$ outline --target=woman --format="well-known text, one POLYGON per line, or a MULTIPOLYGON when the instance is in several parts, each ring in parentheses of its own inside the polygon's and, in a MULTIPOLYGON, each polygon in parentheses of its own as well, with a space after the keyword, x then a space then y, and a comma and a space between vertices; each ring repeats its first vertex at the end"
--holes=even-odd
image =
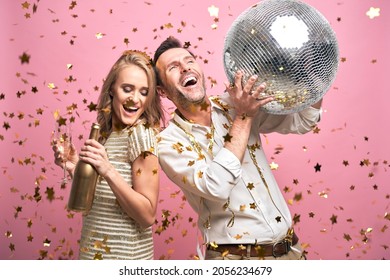
MULTIPOLYGON (((155 220, 159 188, 159 181, 156 136, 159 130, 163 114, 159 97, 156 93, 156 81, 150 58, 145 53, 137 51, 125 51, 112 67, 105 80, 98 102, 98 113, 97 120, 100 125, 100 136, 99 141, 88 139, 78 155, 75 149, 67 160, 66 168, 72 177, 78 159, 92 164, 96 169, 99 175, 92 208, 88 215, 84 216, 80 244, 80 259, 153 259, 153 243, 151 226, 155 220)), ((63 166, 63 155, 58 147, 54 146, 55 162, 58 166, 63 166)))

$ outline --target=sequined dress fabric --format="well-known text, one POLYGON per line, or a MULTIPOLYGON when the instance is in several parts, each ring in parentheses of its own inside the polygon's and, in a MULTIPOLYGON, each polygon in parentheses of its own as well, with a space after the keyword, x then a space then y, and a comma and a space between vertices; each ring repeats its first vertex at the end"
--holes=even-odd
MULTIPOLYGON (((104 179, 99 178, 96 188, 95 195, 91 211, 88 215, 83 217, 83 224, 80 245, 80 250, 79 259, 101 259, 126 260, 153 259, 153 249, 152 228, 141 229, 138 224, 123 211, 119 205, 110 187, 104 179)), ((134 127, 117 132, 112 132, 105 144, 106 149, 111 163, 127 182, 129 186, 132 186, 132 177, 131 164, 142 152, 149 151, 157 155, 155 140, 155 135, 153 130, 144 126, 143 124, 139 124, 134 127)))

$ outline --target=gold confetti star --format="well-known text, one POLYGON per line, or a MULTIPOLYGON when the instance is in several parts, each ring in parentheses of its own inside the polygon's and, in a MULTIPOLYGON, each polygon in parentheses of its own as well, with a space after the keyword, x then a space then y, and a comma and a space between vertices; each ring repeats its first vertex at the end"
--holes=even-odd
POLYGON ((160 29, 164 29, 165 28, 169 29, 173 28, 173 27, 172 23, 167 23, 163 25, 160 29))
POLYGON ((23 9, 28 9, 30 5, 30 2, 29 4, 26 0, 25 2, 21 4, 23 9))
POLYGON ((43 246, 46 247, 50 247, 51 241, 46 238, 43 242, 43 246))
POLYGON ((271 165, 270 166, 271 170, 277 170, 279 166, 277 163, 273 162, 269 164, 271 165))
POLYGON ((93 259, 96 260, 103 260, 103 256, 102 253, 96 253, 93 259))
POLYGON ((295 214, 293 218, 294 225, 295 224, 296 224, 300 222, 300 214, 295 214))
POLYGON ((208 103, 204 102, 199 106, 201 107, 201 111, 207 111, 207 110, 210 105, 208 103))
POLYGON ((348 241, 352 240, 351 236, 349 234, 345 234, 344 232, 344 238, 347 242, 348 241))
POLYGON ((45 192, 46 196, 49 201, 53 201, 55 198, 55 192, 53 188, 47 187, 45 192))
POLYGON ((6 130, 10 129, 11 127, 9 123, 10 122, 4 122, 3 126, 5 129, 6 130))
POLYGON ((184 148, 188 151, 193 151, 193 148, 190 146, 188 146, 184 148))
POLYGON ((12 243, 10 243, 9 247, 10 251, 15 251, 15 245, 12 243))
POLYGON ((48 83, 48 88, 54 90, 52 89, 56 89, 56 87, 54 83, 48 83))
POLYGON ((77 4, 77 2, 76 1, 72 1, 69 7, 70 10, 74 9, 74 8, 77 4))
POLYGON ((211 17, 218 17, 219 12, 219 8, 213 5, 209 7, 208 6, 208 11, 211 17))
POLYGON ((198 157, 199 155, 198 160, 203 160, 205 158, 204 154, 200 153, 199 152, 198 157))
POLYGON ((322 198, 328 198, 328 195, 326 191, 321 191, 323 192, 319 192, 318 195, 322 198))
POLYGON ((100 32, 99 32, 98 33, 97 32, 95 36, 97 39, 101 39, 106 35, 100 32))
POLYGON ((19 90, 16 94, 18 98, 19 98, 24 95, 27 93, 24 91, 20 92, 19 90))
POLYGON ((22 64, 26 63, 28 64, 30 59, 30 55, 26 54, 28 53, 22 52, 24 53, 20 56, 19 57, 20 60, 22 64))
POLYGON ((97 105, 98 104, 96 104, 91 101, 89 105, 87 107, 89 108, 90 112, 95 111, 96 111, 97 105))
POLYGON ((302 198, 302 193, 297 193, 295 194, 293 199, 296 201, 300 201, 302 198))
POLYGON ((360 161, 360 166, 364 166, 362 165, 369 166, 371 164, 369 160, 370 159, 362 159, 364 160, 360 161))
POLYGON ((33 235, 32 237, 31 232, 27 237, 27 241, 30 242, 34 241, 33 240, 33 235))
POLYGON ((223 137, 225 142, 231 142, 232 136, 228 133, 223 137))
POLYGON ((337 223, 337 216, 333 214, 332 215, 330 219, 332 223, 333 224, 337 223))
POLYGON ((179 142, 177 143, 172 145, 172 148, 178 152, 180 155, 183 151, 183 145, 179 142))
POLYGON ((218 248, 218 247, 217 243, 213 241, 214 242, 210 242, 209 245, 210 247, 214 249, 218 248))
POLYGON ((380 15, 380 8, 378 8, 370 7, 370 8, 366 13, 366 14, 370 19, 374 19, 375 17, 379 17, 380 15))
POLYGON ((14 215, 14 216, 16 219, 21 211, 22 213, 22 207, 20 206, 16 206, 18 207, 14 207, 16 211, 14 215))
POLYGON ((312 130, 314 134, 318 134, 320 132, 320 128, 317 126, 313 127, 313 130, 312 130))
POLYGON ((59 126, 66 125, 66 123, 67 119, 62 117, 63 116, 60 116, 57 121, 59 125, 59 126))
POLYGON ((237 235, 233 237, 237 240, 238 240, 242 238, 244 236, 237 234, 235 234, 237 235))

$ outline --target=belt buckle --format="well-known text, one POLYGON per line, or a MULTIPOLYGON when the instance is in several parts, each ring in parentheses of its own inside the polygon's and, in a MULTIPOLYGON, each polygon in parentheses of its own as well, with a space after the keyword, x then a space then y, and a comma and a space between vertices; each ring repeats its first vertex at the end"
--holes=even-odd
POLYGON ((272 245, 272 254, 274 258, 280 257, 289 252, 291 248, 291 245, 289 241, 285 239, 284 240, 277 242, 272 245), (285 247, 285 252, 280 254, 276 253, 275 250, 276 246, 278 246, 279 245, 284 245, 285 247))

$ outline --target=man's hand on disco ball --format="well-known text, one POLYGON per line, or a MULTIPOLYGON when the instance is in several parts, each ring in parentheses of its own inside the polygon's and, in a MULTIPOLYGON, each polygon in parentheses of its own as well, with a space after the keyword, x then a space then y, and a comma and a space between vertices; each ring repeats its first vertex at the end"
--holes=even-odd
POLYGON ((244 80, 255 73, 259 76, 257 83, 266 82, 265 96, 273 96, 274 100, 261 107, 260 110, 277 115, 285 115, 301 111, 310 106, 317 108, 321 105, 318 101, 328 92, 336 76, 339 64, 339 49, 336 35, 330 24, 322 14, 313 7, 301 1, 289 0, 263 0, 255 5, 251 5, 234 20, 225 37, 223 52, 224 68, 229 81, 234 81, 237 68, 245 72, 244 80))
POLYGON ((274 98, 265 94, 266 83, 260 84, 257 88, 253 88, 257 80, 257 75, 252 75, 243 86, 243 77, 244 75, 242 71, 237 71, 234 78, 234 82, 229 84, 225 83, 226 89, 230 96, 232 100, 235 107, 237 116, 248 117, 253 117, 259 112, 259 108, 274 100, 274 98))

